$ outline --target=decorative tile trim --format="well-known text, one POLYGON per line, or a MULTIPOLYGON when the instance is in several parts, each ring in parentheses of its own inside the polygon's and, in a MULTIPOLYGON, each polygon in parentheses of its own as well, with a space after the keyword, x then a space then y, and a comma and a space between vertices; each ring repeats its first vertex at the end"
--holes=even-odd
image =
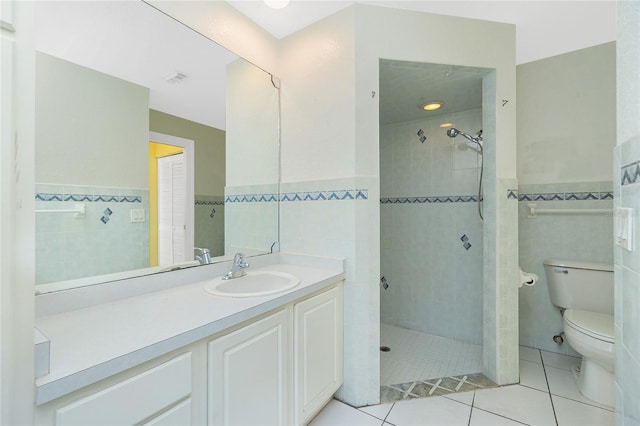
POLYGON ((81 194, 64 194, 42 193, 35 193, 35 201, 63 201, 86 202, 104 202, 127 203, 142 203, 142 196, 134 195, 128 195, 124 196, 120 195, 103 195, 81 194))
POLYGON ((369 198, 367 189, 352 189, 350 190, 313 191, 307 192, 294 192, 284 193, 280 195, 280 201, 286 202, 293 201, 330 201, 353 200, 366 200, 369 198))
POLYGON ((613 192, 599 192, 595 191, 593 192, 569 192, 563 193, 559 192, 549 193, 541 193, 519 194, 517 199, 520 201, 572 201, 595 200, 613 200, 613 192))
POLYGON ((421 197, 403 197, 383 198, 379 199, 381 204, 424 204, 453 203, 460 203, 477 202, 477 196, 471 195, 443 195, 445 196, 421 197))
POLYGON ((513 199, 518 200, 518 189, 508 189, 507 192, 507 199, 513 199))
POLYGON ((219 205, 224 205, 225 202, 222 200, 200 200, 196 199, 195 201, 195 205, 198 206, 211 206, 216 205, 221 206, 219 205))
POLYGON ((224 199, 224 203, 242 203, 265 202, 274 202, 278 201, 278 194, 246 194, 244 195, 227 195, 224 199))
POLYGON ((481 373, 475 373, 473 374, 454 376, 435 379, 420 380, 413 382, 383 386, 381 386, 380 399, 382 404, 398 401, 423 398, 435 396, 444 396, 460 392, 466 392, 474 390, 498 387, 499 386, 481 373))
POLYGON ((621 186, 624 186, 637 183, 640 183, 640 160, 635 162, 634 162, 621 167, 621 186))

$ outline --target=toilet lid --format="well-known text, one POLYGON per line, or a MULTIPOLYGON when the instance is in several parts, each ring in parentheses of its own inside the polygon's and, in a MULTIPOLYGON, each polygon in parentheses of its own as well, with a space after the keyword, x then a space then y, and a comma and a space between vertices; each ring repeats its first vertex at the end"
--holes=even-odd
POLYGON ((610 343, 614 343, 614 319, 613 315, 593 312, 569 309, 564 312, 564 320, 570 325, 582 332, 590 336, 610 343))

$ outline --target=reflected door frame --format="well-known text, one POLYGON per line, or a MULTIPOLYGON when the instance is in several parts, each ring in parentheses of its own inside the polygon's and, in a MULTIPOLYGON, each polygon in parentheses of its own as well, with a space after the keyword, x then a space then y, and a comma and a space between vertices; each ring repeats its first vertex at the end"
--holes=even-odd
POLYGON ((178 146, 183 148, 185 167, 186 165, 186 200, 185 213, 186 217, 185 228, 185 245, 187 249, 186 258, 187 261, 194 260, 194 237, 195 227, 194 223, 195 195, 195 187, 194 189, 195 180, 194 176, 195 170, 195 144, 193 140, 183 138, 156 132, 149 132, 149 141, 164 144, 178 146))

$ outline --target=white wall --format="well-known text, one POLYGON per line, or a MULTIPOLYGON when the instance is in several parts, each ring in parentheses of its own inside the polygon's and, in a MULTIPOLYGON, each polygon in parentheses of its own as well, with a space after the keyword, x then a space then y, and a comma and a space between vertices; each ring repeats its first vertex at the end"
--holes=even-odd
POLYGON ((279 109, 278 90, 273 86, 270 75, 243 59, 238 59, 227 66, 226 95, 226 187, 265 184, 276 184, 279 179, 279 109))
POLYGON ((36 182, 41 183, 67 184, 124 188, 148 188, 149 89, 145 88, 46 54, 38 53, 36 59, 36 182))
POLYGON ((634 207, 635 233, 635 250, 630 252, 614 246, 616 302, 615 310, 616 352, 616 425, 640 425, 640 405, 637 400, 640 393, 640 257, 637 253, 640 249, 640 137, 640 78, 640 3, 629 1, 618 1, 617 6, 617 23, 618 27, 617 52, 617 143, 614 156, 614 173, 615 207, 634 207), (621 182, 622 172, 628 172, 632 180, 621 182))
MULTIPOLYGON (((347 281, 345 287, 345 385, 339 396, 355 406, 378 402, 379 396, 379 294, 380 252, 378 98, 371 93, 378 93, 378 63, 380 58, 494 68, 499 78, 492 83, 498 98, 510 100, 507 106, 496 109, 496 97, 487 97, 488 130, 490 165, 496 172, 488 175, 489 189, 495 193, 499 179, 515 179, 515 59, 513 26, 368 6, 355 5, 282 40, 280 75, 282 79, 282 169, 283 191, 289 189, 308 192, 359 188, 367 191, 366 200, 286 203, 281 204, 281 249, 313 254, 343 256, 347 258, 347 281), (332 213, 339 209, 341 216, 332 213)), ((517 231, 498 235, 497 218, 510 230, 516 221, 515 210, 502 208, 506 201, 506 189, 489 200, 487 225, 494 236, 488 247, 495 256, 485 281, 498 282, 503 296, 497 301, 497 288, 486 289, 487 299, 493 301, 489 327, 489 349, 487 370, 501 383, 517 382, 517 300, 515 270, 518 259, 507 259, 517 253, 517 231), (511 251, 502 250, 509 243, 511 251)))
POLYGON ((35 84, 34 17, 34 2, 2 1, 0 7, 2 26, 0 30, 1 78, 2 139, 0 145, 0 188, 2 195, 0 206, 0 325, 0 424, 33 424, 34 378, 34 233, 34 152, 35 114, 34 110, 35 84))
POLYGON ((612 42, 517 66, 518 113, 517 124, 517 154, 518 180, 520 184, 537 184, 610 181, 613 177, 611 165, 616 132, 615 125, 616 110, 615 105, 615 43, 612 42))

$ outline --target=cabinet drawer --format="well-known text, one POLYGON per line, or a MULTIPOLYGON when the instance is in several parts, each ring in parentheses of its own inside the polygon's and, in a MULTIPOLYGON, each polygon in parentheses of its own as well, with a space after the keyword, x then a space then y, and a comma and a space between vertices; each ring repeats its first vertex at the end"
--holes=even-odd
POLYGON ((168 407, 189 396, 192 390, 191 375, 191 353, 180 356, 136 376, 56 410, 56 424, 61 426, 74 425, 84 426, 89 425, 124 425, 138 423, 151 418, 168 407))

